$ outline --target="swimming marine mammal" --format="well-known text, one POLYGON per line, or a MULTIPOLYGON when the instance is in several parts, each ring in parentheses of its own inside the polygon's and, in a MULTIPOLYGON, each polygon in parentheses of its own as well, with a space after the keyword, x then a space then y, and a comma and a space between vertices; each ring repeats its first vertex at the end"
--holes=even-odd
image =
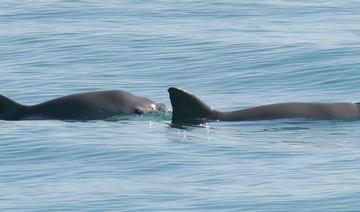
POLYGON ((173 110, 172 119, 173 122, 202 121, 214 120, 225 121, 240 121, 265 120, 295 118, 300 118, 316 120, 335 119, 351 119, 360 117, 359 103, 340 102, 330 103, 306 102, 293 102, 273 104, 259 106, 250 108, 228 112, 221 112, 210 107, 195 96, 188 92, 177 88, 172 87, 168 89, 173 110))
POLYGON ((22 120, 45 119, 72 120, 100 120, 109 118, 116 115, 137 114, 143 114, 151 112, 156 112, 163 109, 161 104, 157 104, 151 100, 143 97, 139 97, 125 91, 117 90, 111 90, 107 91, 100 91, 74 94, 57 98, 38 104, 30 106, 26 106, 18 103, 4 96, 0 95, 0 119, 5 120, 22 120))

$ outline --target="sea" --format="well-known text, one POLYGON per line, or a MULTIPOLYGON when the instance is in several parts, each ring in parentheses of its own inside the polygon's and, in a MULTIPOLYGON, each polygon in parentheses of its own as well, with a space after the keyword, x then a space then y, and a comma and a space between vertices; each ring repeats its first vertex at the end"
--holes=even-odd
MULTIPOLYGON (((2 0, 0 4, 0 94, 28 106, 69 94, 103 90, 124 90, 166 105, 171 110, 167 88, 176 87, 189 91, 211 106, 222 111, 231 111, 264 104, 294 101, 334 102, 339 101, 360 102, 360 1, 356 0, 205 0, 2 0)), ((48 120, 0 121, 0 211, 188 211, 360 211, 360 120, 317 121, 285 119, 281 120, 230 122, 211 122, 200 124, 171 124, 171 114, 129 116, 109 121, 70 121, 48 120)))

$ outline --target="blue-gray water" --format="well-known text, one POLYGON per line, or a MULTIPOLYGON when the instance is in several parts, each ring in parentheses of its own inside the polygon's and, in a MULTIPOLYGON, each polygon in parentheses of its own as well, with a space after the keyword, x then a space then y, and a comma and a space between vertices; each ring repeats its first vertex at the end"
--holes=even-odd
MULTIPOLYGON (((24 104, 33 104, 71 93, 111 89, 121 89, 170 105, 167 92, 167 87, 176 86, 189 90, 217 109, 230 110, 269 103, 289 101, 360 101, 360 2, 355 0, 313 1, 257 0, 247 1, 153 0, 149 1, 85 0, 26 0, 22 1, 4 0, 0 5, 0 93, 24 104)), ((0 211, 258 211, 280 210, 284 211, 355 210, 360 208, 360 121, 310 121, 288 120, 248 122, 213 122, 206 125, 184 126, 171 126, 169 118, 149 117, 132 117, 116 121, 67 122, 59 121, 0 121, 0 211)))

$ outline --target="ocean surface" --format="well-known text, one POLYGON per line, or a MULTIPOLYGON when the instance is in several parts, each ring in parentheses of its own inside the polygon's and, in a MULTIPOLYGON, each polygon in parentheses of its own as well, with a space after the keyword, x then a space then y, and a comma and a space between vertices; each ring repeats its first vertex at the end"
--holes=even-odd
MULTIPOLYGON (((221 1, 179 0, 120 1, 116 0, 2 0, 0 6, 0 93, 21 103, 29 105, 73 93, 113 89, 125 90, 171 107, 167 89, 172 86, 188 90, 216 109, 227 111, 263 104, 292 101, 341 101, 360 102, 360 2, 353 0, 309 0, 297 1, 275 0, 225 0, 221 1)), ((214 122, 198 125, 172 125, 170 116, 129 116, 113 121, 68 122, 52 120, 32 121, 0 121, 0 211, 345 211, 360 209, 360 120, 342 121, 322 121, 288 120, 241 122, 214 122)))

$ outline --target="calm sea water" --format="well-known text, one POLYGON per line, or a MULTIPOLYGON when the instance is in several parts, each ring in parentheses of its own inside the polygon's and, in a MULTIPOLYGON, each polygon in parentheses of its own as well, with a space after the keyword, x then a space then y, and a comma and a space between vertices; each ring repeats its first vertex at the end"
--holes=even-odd
MULTIPOLYGON (((3 0, 0 5, 0 93, 24 104, 33 104, 71 93, 110 89, 121 89, 170 105, 167 92, 167 87, 176 86, 189 90, 217 109, 230 110, 269 103, 289 101, 360 101, 360 2, 355 0, 313 1, 258 0, 246 1, 229 0, 219 1, 183 0, 179 1, 161 0, 140 1, 90 0, 3 0)), ((171 126, 169 117, 135 117, 115 121, 68 122, 58 121, 0 121, 0 211, 261 211, 280 210, 284 211, 355 210, 360 208, 360 121, 309 121, 289 120, 246 122, 214 122, 203 125, 187 126, 171 126)))

